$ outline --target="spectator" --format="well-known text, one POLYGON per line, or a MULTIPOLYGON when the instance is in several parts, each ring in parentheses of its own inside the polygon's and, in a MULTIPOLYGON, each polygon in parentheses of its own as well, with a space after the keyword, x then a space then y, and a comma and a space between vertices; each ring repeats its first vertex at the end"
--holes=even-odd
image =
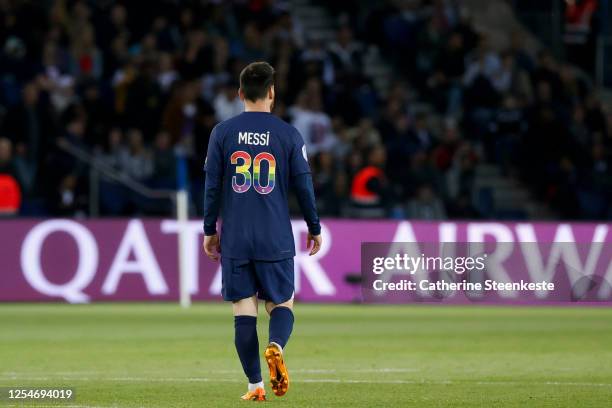
POLYGON ((198 112, 198 96, 200 92, 200 84, 195 81, 190 82, 183 82, 174 87, 172 94, 167 102, 162 115, 161 127, 170 133, 172 140, 174 144, 181 142, 186 133, 190 133, 195 125, 193 122, 198 112))
POLYGON ((14 214, 18 211, 21 205, 22 196, 19 173, 12 156, 12 144, 10 140, 6 138, 0 138, 0 216, 14 214))
POLYGON ((171 87, 179 77, 178 73, 174 68, 174 62, 171 55, 168 53, 161 53, 159 56, 159 71, 157 77, 158 84, 162 92, 165 94, 169 93, 171 87))
POLYGON ((417 151, 421 151, 430 152, 435 142, 435 138, 432 133, 427 122, 427 116, 422 113, 416 115, 413 128, 411 132, 410 139, 411 137, 412 150, 417 151))
POLYGON ((356 126, 348 130, 348 137, 363 146, 369 147, 370 146, 379 144, 382 142, 381 137, 379 132, 373 125, 372 119, 365 118, 360 120, 356 126))
POLYGON ((54 202, 56 206, 53 211, 61 215, 71 215, 81 210, 84 202, 82 201, 84 197, 78 195, 84 193, 78 190, 79 185, 79 181, 77 176, 73 174, 69 174, 64 177, 61 180, 54 202))
POLYGON ((345 197, 346 192, 344 187, 346 183, 345 175, 334 162, 334 156, 329 152, 322 152, 316 156, 314 161, 315 175, 313 182, 315 193, 318 198, 318 210, 320 215, 325 216, 336 216, 340 215, 342 198, 345 197))
POLYGON ((514 56, 509 52, 507 52, 502 55, 500 70, 493 76, 493 85, 497 92, 501 94, 511 93, 518 98, 526 102, 532 101, 533 97, 532 87, 528 73, 515 63, 514 56))
POLYGON ((265 58, 265 51, 263 45, 263 36, 258 26, 255 22, 251 22, 245 25, 243 36, 244 41, 241 47, 237 52, 238 56, 244 61, 249 62, 260 60, 265 58))
POLYGON ((391 182, 398 184, 405 182, 405 175, 409 166, 408 161, 414 153, 409 125, 409 121, 407 117, 403 115, 396 115, 392 136, 386 140, 386 148, 388 161, 387 168, 391 182))
POLYGON ((13 158, 12 149, 12 145, 11 141, 7 138, 0 138, 0 174, 10 176, 17 181, 18 179, 18 172, 15 165, 13 158))
POLYGON ((238 88, 236 84, 232 82, 229 82, 222 85, 220 90, 215 98, 213 103, 216 114, 217 121, 224 121, 243 112, 244 110, 244 104, 238 96, 238 88))
POLYGON ((511 34, 510 41, 510 45, 508 51, 513 57, 518 67, 523 70, 530 74, 534 71, 534 62, 532 57, 526 50, 524 44, 524 36, 520 31, 516 31, 511 34))
POLYGON ((432 158, 434 166, 440 171, 444 173, 451 167, 454 156, 458 148, 460 141, 460 136, 456 124, 453 120, 448 120, 445 122, 443 135, 440 143, 436 146, 432 152, 432 158))
POLYGON ((108 166, 116 170, 121 170, 121 158, 123 147, 123 131, 119 128, 115 127, 108 132, 107 139, 102 147, 98 148, 96 154, 97 158, 106 166, 108 166))
POLYGON ((420 186, 427 185, 431 188, 440 193, 444 192, 443 187, 442 177, 433 164, 427 152, 420 150, 422 151, 416 151, 410 158, 409 166, 406 172, 406 176, 401 179, 400 185, 404 193, 404 197, 414 197, 420 186))
POLYGON ((74 36, 72 40, 72 55, 73 61, 72 72, 77 76, 88 78, 98 79, 102 76, 103 70, 103 57, 96 45, 94 28, 89 24, 84 24, 81 29, 75 29, 74 36))
MULTIPOLYGON (((110 179, 103 172, 100 176, 99 188, 100 202, 100 209, 102 214, 115 215, 122 215, 127 204, 127 193, 123 186, 111 178, 110 179)), ((106 167, 109 167, 117 172, 122 172, 122 163, 124 151, 123 138, 123 131, 119 128, 115 127, 108 132, 107 139, 102 147, 96 151, 96 156, 100 163, 106 167)))
POLYGON ((39 78, 39 82, 42 86, 49 94, 50 101, 54 109, 60 114, 67 108, 76 101, 77 96, 75 90, 75 77, 68 72, 69 60, 69 56, 60 48, 56 42, 50 40, 45 43, 43 50, 43 60, 44 72, 39 78))
POLYGON ((360 44, 354 41, 351 28, 347 25, 342 25, 337 32, 337 40, 331 44, 329 48, 329 53, 333 64, 336 77, 339 81, 346 80, 351 77, 361 75, 363 52, 360 44))
POLYGON ((416 65, 417 79, 419 84, 424 82, 422 81, 427 79, 427 75, 434 70, 439 59, 439 54, 444 44, 444 33, 441 21, 441 19, 434 16, 427 23, 426 27, 420 32, 417 40, 418 42, 418 47, 416 65))
POLYGON ((111 108, 106 101, 102 100, 98 86, 94 81, 83 85, 83 94, 81 102, 84 113, 87 119, 87 127, 85 131, 88 136, 88 143, 93 146, 101 146, 104 142, 105 136, 108 130, 108 126, 112 119, 112 112, 111 108))
MULTIPOLYGON (((578 200, 583 217, 589 219, 598 219, 607 218, 611 215, 609 203, 612 196, 612 172, 610 168, 609 156, 604 145, 600 142, 596 142, 592 148, 588 162, 588 167, 584 168, 579 181, 578 194, 578 200)), ((575 191, 577 186, 573 186, 575 191)))
POLYGON ((367 165, 357 172, 353 179, 351 189, 351 200, 353 208, 351 215, 362 218, 377 218, 384 217, 390 204, 391 192, 390 186, 384 172, 384 168, 386 161, 386 153, 384 148, 379 145, 371 147, 367 154, 367 165))
POLYGON ((197 29, 193 29, 187 33, 186 45, 182 55, 179 60, 178 69, 181 77, 185 80, 195 80, 203 73, 212 71, 213 51, 208 37, 204 31, 197 29))
POLYGON ((504 170, 509 171, 518 160, 520 151, 521 135, 527 128, 527 122, 523 110, 519 107, 517 99, 511 95, 507 95, 492 121, 490 126, 491 132, 491 138, 484 143, 488 156, 501 165, 504 170))
POLYGON ((538 53, 537 63, 532 75, 532 83, 537 84, 543 82, 547 82, 551 89, 555 91, 554 98, 561 96, 556 92, 560 92, 562 88, 561 80, 559 74, 556 62, 550 52, 543 50, 538 53))
POLYGON ((127 147, 122 150, 120 154, 120 167, 126 176, 138 181, 147 181, 153 173, 153 161, 151 152, 145 147, 142 133, 139 129, 131 128, 127 134, 127 147))
POLYGON ((322 42, 318 39, 312 38, 308 43, 307 47, 302 53, 300 57, 301 63, 296 77, 299 78, 303 81, 312 78, 318 79, 326 85, 333 85, 335 78, 335 73, 333 63, 329 55, 323 46, 322 42))
POLYGON ((38 86, 35 82, 28 82, 23 89, 23 97, 21 102, 10 109, 6 116, 6 119, 3 126, 3 134, 10 135, 14 144, 21 150, 26 152, 27 160, 35 166, 41 162, 49 145, 51 144, 56 135, 55 122, 51 108, 46 101, 42 99, 40 90, 38 86))
POLYGON ((456 115, 459 111, 461 100, 461 80, 465 72, 465 68, 466 50, 463 37, 458 31, 450 34, 447 44, 439 51, 433 74, 427 79, 427 87, 433 94, 433 103, 439 111, 444 111, 449 115, 456 115))
POLYGON ((155 133, 159 126, 159 118, 163 108, 161 104, 161 91, 155 76, 154 66, 151 63, 147 62, 141 66, 140 74, 128 84, 126 91, 125 124, 130 127, 134 127, 141 130, 147 142, 152 141, 155 133))
POLYGON ((406 209, 406 213, 409 218, 423 219, 428 220, 442 220, 446 219, 446 213, 442 201, 436 195, 432 187, 428 184, 420 186, 417 190, 416 197, 408 202, 406 209))
POLYGON ((463 142, 457 149, 454 156, 452 166, 446 174, 446 190, 447 196, 451 198, 451 202, 462 197, 472 197, 474 192, 475 172, 475 166, 479 158, 469 143, 463 142))
POLYGON ((318 91, 307 94, 303 93, 298 99, 298 104, 291 109, 293 118, 292 124, 300 133, 304 139, 307 149, 309 155, 314 155, 320 152, 328 152, 332 150, 336 144, 336 138, 332 130, 332 123, 330 118, 326 113, 322 111, 322 103, 320 93, 318 91))
POLYGON ((589 73, 593 73, 595 57, 596 37, 596 24, 597 0, 583 0, 568 2, 565 9, 564 34, 564 43, 565 43, 569 61, 579 66, 589 73))
POLYGON ((152 178, 153 182, 153 186, 157 188, 174 189, 176 188, 176 177, 177 161, 175 153, 172 147, 171 138, 168 132, 164 131, 160 131, 156 136, 153 153, 153 173, 152 178))

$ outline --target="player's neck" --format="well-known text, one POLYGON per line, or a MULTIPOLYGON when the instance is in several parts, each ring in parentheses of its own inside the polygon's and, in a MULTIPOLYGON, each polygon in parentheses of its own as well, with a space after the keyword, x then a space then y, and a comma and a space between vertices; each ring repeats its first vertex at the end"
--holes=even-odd
POLYGON ((271 111, 271 107, 269 102, 264 100, 260 101, 254 102, 245 102, 245 112, 261 112, 270 113, 271 111))

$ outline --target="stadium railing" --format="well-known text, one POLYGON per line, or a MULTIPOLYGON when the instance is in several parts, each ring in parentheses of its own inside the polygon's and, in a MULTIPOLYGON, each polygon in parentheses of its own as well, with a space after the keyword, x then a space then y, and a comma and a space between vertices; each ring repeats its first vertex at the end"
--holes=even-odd
POLYGON ((97 157, 61 138, 57 143, 59 148, 87 166, 89 170, 89 217, 96 217, 100 214, 99 209, 99 184, 101 175, 148 199, 167 199, 174 203, 175 215, 179 226, 178 241, 178 262, 180 303, 183 308, 191 306, 191 297, 188 287, 187 261, 186 248, 188 244, 186 231, 189 215, 188 193, 186 187, 186 180, 179 180, 185 177, 181 168, 185 161, 179 160, 179 171, 178 190, 158 189, 153 189, 117 170, 105 163, 97 157))

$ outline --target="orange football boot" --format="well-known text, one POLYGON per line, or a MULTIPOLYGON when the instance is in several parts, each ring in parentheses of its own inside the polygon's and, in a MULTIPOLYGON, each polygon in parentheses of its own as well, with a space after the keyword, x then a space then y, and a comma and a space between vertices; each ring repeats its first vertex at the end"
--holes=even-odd
POLYGON ((249 391, 241 397, 242 400, 249 401, 266 401, 264 388, 259 387, 261 388, 257 388, 253 391, 249 391))
POLYGON ((270 343, 266 349, 264 355, 269 367, 271 386, 273 391, 276 396, 284 396, 289 387, 289 378, 288 371, 284 362, 283 355, 280 347, 274 343, 270 343))

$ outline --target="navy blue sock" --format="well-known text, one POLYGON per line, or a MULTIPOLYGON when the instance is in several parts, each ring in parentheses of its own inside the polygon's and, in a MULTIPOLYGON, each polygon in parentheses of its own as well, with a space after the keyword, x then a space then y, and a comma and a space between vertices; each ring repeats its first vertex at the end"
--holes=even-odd
POLYGON ((286 307, 275 307, 270 314, 269 333, 269 338, 270 342, 274 342, 280 345, 283 349, 287 343, 293 329, 294 317, 292 310, 286 307))
POLYGON ((235 316, 235 344, 245 375, 248 377, 249 383, 254 384, 262 381, 259 354, 259 346, 256 325, 257 318, 253 316, 235 316))

